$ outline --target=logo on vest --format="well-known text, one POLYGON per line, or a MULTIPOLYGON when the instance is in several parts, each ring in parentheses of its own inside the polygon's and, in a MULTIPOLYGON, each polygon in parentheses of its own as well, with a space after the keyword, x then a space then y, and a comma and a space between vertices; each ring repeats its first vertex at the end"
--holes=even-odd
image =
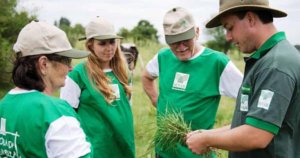
POLYGON ((0 156, 7 157, 21 158, 22 157, 18 154, 17 145, 17 137, 19 137, 18 133, 13 133, 6 131, 6 120, 5 118, 1 118, 0 133, 0 156))
POLYGON ((172 89, 176 90, 185 91, 186 87, 188 83, 189 78, 189 74, 185 74, 183 73, 177 72, 175 76, 175 79, 174 80, 172 89))
POLYGON ((120 100, 120 92, 118 84, 111 84, 111 86, 113 93, 115 96, 116 97, 115 100, 120 100))

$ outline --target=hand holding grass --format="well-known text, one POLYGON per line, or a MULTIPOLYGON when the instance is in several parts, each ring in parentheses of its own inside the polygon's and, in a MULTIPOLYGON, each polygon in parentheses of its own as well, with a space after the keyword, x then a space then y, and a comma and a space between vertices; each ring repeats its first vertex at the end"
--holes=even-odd
POLYGON ((205 138, 205 132, 202 130, 195 130, 197 131, 193 131, 187 134, 187 138, 186 143, 189 149, 193 152, 200 155, 206 154, 210 151, 211 151, 210 147, 206 145, 205 138))
POLYGON ((157 119, 157 128, 152 145, 156 145, 160 150, 175 150, 178 143, 179 144, 186 145, 186 143, 190 143, 188 144, 187 144, 192 151, 197 154, 204 155, 204 157, 211 157, 211 156, 210 152, 212 150, 208 147, 204 147, 197 149, 198 145, 196 144, 198 140, 196 140, 199 134, 206 131, 207 130, 198 130, 192 131, 191 126, 191 125, 186 123, 184 120, 183 113, 181 112, 170 111, 166 111, 166 113, 159 115, 157 119), (189 146, 192 145, 191 147, 189 146))

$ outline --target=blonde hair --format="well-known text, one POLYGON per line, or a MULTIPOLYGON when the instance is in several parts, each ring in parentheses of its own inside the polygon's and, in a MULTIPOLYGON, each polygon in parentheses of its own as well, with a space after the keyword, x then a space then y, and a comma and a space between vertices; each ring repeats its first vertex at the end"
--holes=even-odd
MULTIPOLYGON (((108 104, 112 103, 113 101, 116 97, 113 93, 113 92, 112 88, 108 85, 112 82, 111 81, 105 74, 102 69, 100 65, 100 61, 101 62, 94 52, 92 48, 94 41, 94 39, 89 39, 86 43, 86 48, 92 53, 88 56, 87 65, 87 70, 90 81, 95 83, 95 88, 100 91, 103 95, 105 99, 108 104)), ((131 94, 130 86, 128 84, 128 75, 126 67, 125 58, 121 51, 120 44, 120 40, 116 40, 117 48, 114 56, 111 60, 109 64, 113 72, 117 78, 124 88, 125 91, 127 96, 130 96, 131 94)))

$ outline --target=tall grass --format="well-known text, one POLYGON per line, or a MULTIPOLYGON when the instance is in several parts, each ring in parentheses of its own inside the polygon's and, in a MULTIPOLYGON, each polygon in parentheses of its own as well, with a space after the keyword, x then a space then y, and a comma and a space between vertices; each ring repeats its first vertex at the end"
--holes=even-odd
POLYGON ((151 148, 151 144, 156 130, 156 110, 151 103, 149 99, 143 90, 141 80, 141 76, 145 66, 150 59, 154 56, 159 49, 164 46, 154 43, 149 43, 144 46, 138 46, 139 53, 139 57, 136 68, 134 71, 133 88, 133 93, 132 108, 134 116, 135 137, 136 149, 137 158, 141 157, 152 158, 154 157, 154 152, 148 150, 151 148))

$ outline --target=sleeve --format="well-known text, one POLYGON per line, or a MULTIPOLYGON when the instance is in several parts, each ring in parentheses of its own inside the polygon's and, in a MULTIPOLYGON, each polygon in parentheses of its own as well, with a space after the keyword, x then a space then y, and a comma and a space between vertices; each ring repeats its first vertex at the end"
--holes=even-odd
POLYGON ((67 101, 73 108, 78 108, 80 95, 81 94, 81 90, 77 83, 74 80, 68 76, 67 77, 65 81, 65 86, 61 88, 60 93, 60 98, 67 101))
POLYGON ((220 78, 219 89, 221 95, 224 95, 233 98, 237 98, 238 92, 241 85, 243 79, 243 75, 242 74, 236 66, 230 61, 229 61, 223 71, 220 78))
POLYGON ((52 122, 49 127, 46 133, 45 140, 46 138, 45 143, 47 155, 50 158, 68 158, 83 157, 83 156, 87 157, 91 152, 91 144, 86 140, 86 136, 81 127, 80 128, 80 124, 78 121, 75 117, 67 116, 63 116, 58 119, 52 122))
POLYGON ((153 77, 158 77, 159 75, 159 67, 158 58, 158 54, 156 54, 148 63, 146 66, 146 71, 153 77))
POLYGON ((296 84, 295 82, 289 75, 274 68, 269 68, 257 73, 255 80, 255 87, 253 88, 253 92, 250 100, 249 101, 249 106, 250 108, 246 119, 246 123, 253 126, 270 132, 276 134, 281 126, 286 116, 287 111, 290 105, 291 100, 294 94, 293 94, 296 84))

